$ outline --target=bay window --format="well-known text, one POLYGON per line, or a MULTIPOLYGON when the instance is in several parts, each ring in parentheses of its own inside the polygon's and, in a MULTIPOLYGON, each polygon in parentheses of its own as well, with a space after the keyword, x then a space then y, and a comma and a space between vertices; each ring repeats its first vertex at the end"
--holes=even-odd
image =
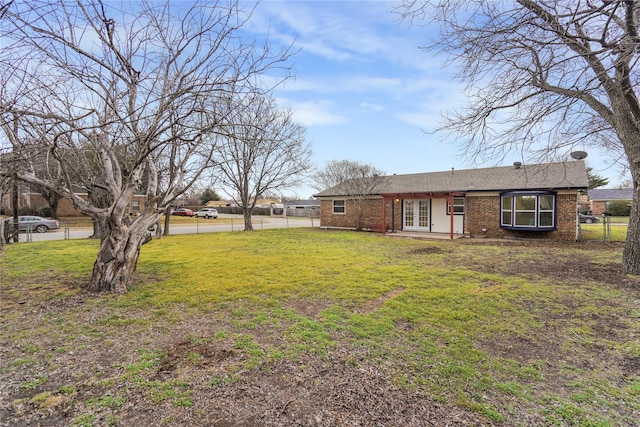
POLYGON ((500 224, 502 228, 510 229, 539 231, 552 230, 556 228, 556 194, 551 192, 515 192, 503 193, 501 196, 501 217, 500 224))

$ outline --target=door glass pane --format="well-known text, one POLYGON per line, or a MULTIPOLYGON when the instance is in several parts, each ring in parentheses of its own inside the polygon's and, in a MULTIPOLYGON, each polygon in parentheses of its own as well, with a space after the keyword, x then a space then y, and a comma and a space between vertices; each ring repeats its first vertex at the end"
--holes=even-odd
POLYGON ((405 201, 405 226, 409 227, 413 227, 414 225, 414 202, 412 201, 405 201))
POLYGON ((422 227, 428 227, 429 225, 429 204, 427 200, 423 200, 419 201, 419 226, 422 227))

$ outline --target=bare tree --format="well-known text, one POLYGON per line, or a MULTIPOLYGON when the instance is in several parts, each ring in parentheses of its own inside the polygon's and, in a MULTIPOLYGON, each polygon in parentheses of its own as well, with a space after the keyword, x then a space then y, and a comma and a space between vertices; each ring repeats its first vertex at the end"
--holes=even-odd
POLYGON ((309 144, 304 140, 305 129, 292 121, 292 112, 279 110, 272 98, 259 94, 255 94, 244 98, 233 109, 235 113, 227 117, 229 133, 219 138, 219 150, 214 156, 213 160, 221 175, 227 194, 231 197, 242 207, 245 231, 253 230, 251 215, 258 199, 267 192, 289 188, 301 182, 306 172, 311 168, 309 144))
POLYGON ((384 171, 372 165, 350 160, 332 160, 325 163, 324 168, 317 171, 314 178, 314 188, 319 191, 326 190, 338 186, 340 187, 340 194, 348 194, 347 199, 352 201, 356 210, 354 217, 354 226, 357 231, 361 231, 364 226, 364 208, 366 204, 367 196, 378 193, 382 188, 388 182, 384 171))
POLYGON ((439 24, 440 34, 427 49, 446 55, 458 68, 457 78, 466 83, 470 100, 467 108, 451 115, 443 128, 466 139, 466 153, 473 158, 499 158, 514 149, 539 158, 565 157, 576 147, 602 147, 609 152, 612 161, 618 160, 631 171, 634 191, 633 204, 623 258, 623 271, 640 275, 640 105, 638 99, 640 87, 640 37, 637 32, 640 21, 640 2, 628 0, 586 1, 567 0, 563 1, 527 0, 500 2, 477 0, 456 1, 442 0, 404 0, 398 11, 407 19, 439 24))
MULTIPOLYGON (((37 143, 54 158, 64 177, 63 185, 36 174, 34 165, 19 174, 20 180, 56 191, 72 201, 75 208, 102 224, 101 243, 88 289, 95 292, 126 292, 136 267, 141 247, 151 238, 150 229, 169 208, 172 202, 192 185, 210 166, 216 147, 216 134, 224 132, 223 127, 232 106, 229 99, 260 91, 256 81, 266 73, 278 69, 288 78, 288 51, 272 52, 267 45, 243 42, 239 32, 251 15, 240 10, 236 0, 213 2, 148 2, 117 3, 126 10, 115 10, 113 2, 33 0, 8 4, 0 21, 0 36, 4 43, 0 55, 0 121, 8 129, 17 129, 11 139, 13 152, 30 162, 24 147, 37 143), (74 178, 79 170, 100 192, 105 206, 79 196, 74 178), (141 188, 145 193, 145 200, 139 216, 130 218, 130 205, 134 195, 141 188)), ((0 175, 11 173, 0 166, 0 175)))

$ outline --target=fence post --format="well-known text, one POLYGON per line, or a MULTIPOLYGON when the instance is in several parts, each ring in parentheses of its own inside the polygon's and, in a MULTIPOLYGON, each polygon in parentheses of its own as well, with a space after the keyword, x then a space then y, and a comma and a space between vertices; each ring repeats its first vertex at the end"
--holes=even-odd
POLYGON ((611 240, 611 219, 608 215, 603 218, 604 236, 604 241, 606 242, 610 242, 611 240))

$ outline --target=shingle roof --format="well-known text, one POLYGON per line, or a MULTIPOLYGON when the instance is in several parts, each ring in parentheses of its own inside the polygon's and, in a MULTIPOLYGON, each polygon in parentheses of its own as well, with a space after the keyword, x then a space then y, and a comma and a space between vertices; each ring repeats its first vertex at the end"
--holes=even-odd
POLYGON ((618 189, 595 189, 589 190, 589 199, 602 201, 603 200, 633 200, 633 189, 629 188, 620 188, 618 189))
MULTIPOLYGON (((588 178, 584 162, 580 161, 573 161, 530 165, 523 165, 519 168, 511 166, 447 171, 400 175, 382 176, 381 183, 373 194, 397 193, 488 191, 560 189, 588 189, 588 178)), ((316 197, 349 196, 349 185, 344 183, 316 194, 316 197)))
POLYGON ((315 200, 291 200, 293 201, 288 201, 283 204, 286 206, 318 206, 320 205, 319 201, 315 200))

